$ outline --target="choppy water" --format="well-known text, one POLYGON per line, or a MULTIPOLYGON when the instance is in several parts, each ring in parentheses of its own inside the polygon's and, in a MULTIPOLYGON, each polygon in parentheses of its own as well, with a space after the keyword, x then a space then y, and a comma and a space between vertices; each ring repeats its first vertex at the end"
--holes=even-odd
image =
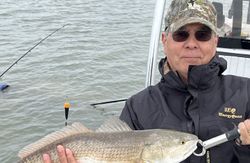
POLYGON ((64 113, 63 105, 66 99, 71 103, 70 114, 68 122, 79 121, 91 128, 97 128, 108 116, 119 115, 124 103, 104 105, 93 108, 89 104, 97 102, 126 98, 144 88, 149 44, 155 4, 155 0, 105 0, 101 1, 93 0, 75 0, 71 1, 63 0, 1 0, 0 5, 0 73, 7 69, 12 63, 48 34, 66 24, 70 24, 56 33, 33 50, 8 72, 0 80, 11 86, 5 91, 0 93, 0 162, 12 163, 17 161, 17 152, 24 146, 51 132, 59 129, 64 126, 64 113))

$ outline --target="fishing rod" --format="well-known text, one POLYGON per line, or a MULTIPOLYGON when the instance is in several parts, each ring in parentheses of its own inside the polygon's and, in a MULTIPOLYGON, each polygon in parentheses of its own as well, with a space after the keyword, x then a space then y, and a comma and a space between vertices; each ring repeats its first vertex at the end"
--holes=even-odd
POLYGON ((120 99, 118 100, 107 101, 103 102, 95 103, 89 104, 94 107, 97 105, 99 105, 111 103, 115 103, 125 101, 128 99, 120 99))
POLYGON ((70 24, 66 24, 61 27, 57 29, 45 37, 36 44, 25 53, 19 58, 11 65, 0 75, 0 78, 6 73, 16 64, 24 57, 35 48, 45 40, 51 36, 55 33, 63 28, 68 25, 70 24))

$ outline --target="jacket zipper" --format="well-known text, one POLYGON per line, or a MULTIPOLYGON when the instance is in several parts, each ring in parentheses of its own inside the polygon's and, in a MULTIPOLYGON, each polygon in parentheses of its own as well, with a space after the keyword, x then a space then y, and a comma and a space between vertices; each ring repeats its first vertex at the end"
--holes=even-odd
POLYGON ((206 155, 206 163, 211 163, 210 156, 210 152, 211 151, 207 150, 206 155))

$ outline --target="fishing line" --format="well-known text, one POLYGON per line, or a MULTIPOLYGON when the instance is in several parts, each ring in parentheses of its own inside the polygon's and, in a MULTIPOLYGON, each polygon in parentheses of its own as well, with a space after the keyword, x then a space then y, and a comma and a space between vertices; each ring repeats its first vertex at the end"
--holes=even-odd
POLYGON ((55 33, 63 28, 68 25, 70 24, 66 24, 61 27, 57 29, 45 37, 36 44, 25 53, 19 58, 11 65, 0 75, 0 78, 6 73, 16 64, 24 57, 35 48, 45 40, 51 36, 55 33))

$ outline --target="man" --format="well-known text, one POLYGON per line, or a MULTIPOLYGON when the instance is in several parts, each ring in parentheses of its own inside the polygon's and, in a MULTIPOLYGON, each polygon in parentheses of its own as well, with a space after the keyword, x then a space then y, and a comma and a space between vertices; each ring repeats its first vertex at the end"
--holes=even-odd
MULTIPOLYGON (((210 149, 203 158, 192 155, 182 163, 205 163, 209 162, 214 163, 250 163, 250 120, 246 120, 250 117, 250 79, 233 76, 225 76, 221 74, 226 68, 226 61, 215 53, 218 41, 216 23, 216 12, 211 3, 206 0, 173 0, 165 19, 165 32, 162 33, 162 41, 164 48, 165 58, 160 61, 159 68, 162 75, 162 79, 157 85, 149 87, 128 99, 119 118, 124 121, 133 129, 140 130, 157 128, 172 129, 191 133, 196 135, 203 141, 221 134, 233 128, 233 123, 238 125, 241 134, 240 141, 237 145, 234 141, 225 143, 210 149)), ((67 148, 67 158, 65 154, 65 149, 59 145, 59 151, 61 155, 61 162, 75 162, 72 153, 67 148)), ((51 162, 47 154, 44 158, 46 163, 51 162)))
POLYGON ((217 20, 216 11, 212 4, 206 0, 174 0, 171 4, 168 12, 165 18, 166 31, 162 33, 162 41, 166 58, 159 63, 159 69, 162 75, 161 81, 155 86, 149 87, 128 99, 124 108, 121 114, 120 119, 126 122, 132 128, 138 130, 157 128, 161 128, 172 129, 191 133, 197 135, 202 141, 212 138, 232 129, 234 124, 238 124, 241 136, 240 141, 241 145, 237 145, 234 141, 225 143, 213 148, 209 149, 205 156, 199 157, 192 155, 182 163, 204 163, 208 162, 215 163, 250 163, 250 119, 250 100, 250 79, 233 76, 227 76, 221 75, 226 68, 226 60, 217 56, 216 51, 218 40, 216 24, 217 20))

